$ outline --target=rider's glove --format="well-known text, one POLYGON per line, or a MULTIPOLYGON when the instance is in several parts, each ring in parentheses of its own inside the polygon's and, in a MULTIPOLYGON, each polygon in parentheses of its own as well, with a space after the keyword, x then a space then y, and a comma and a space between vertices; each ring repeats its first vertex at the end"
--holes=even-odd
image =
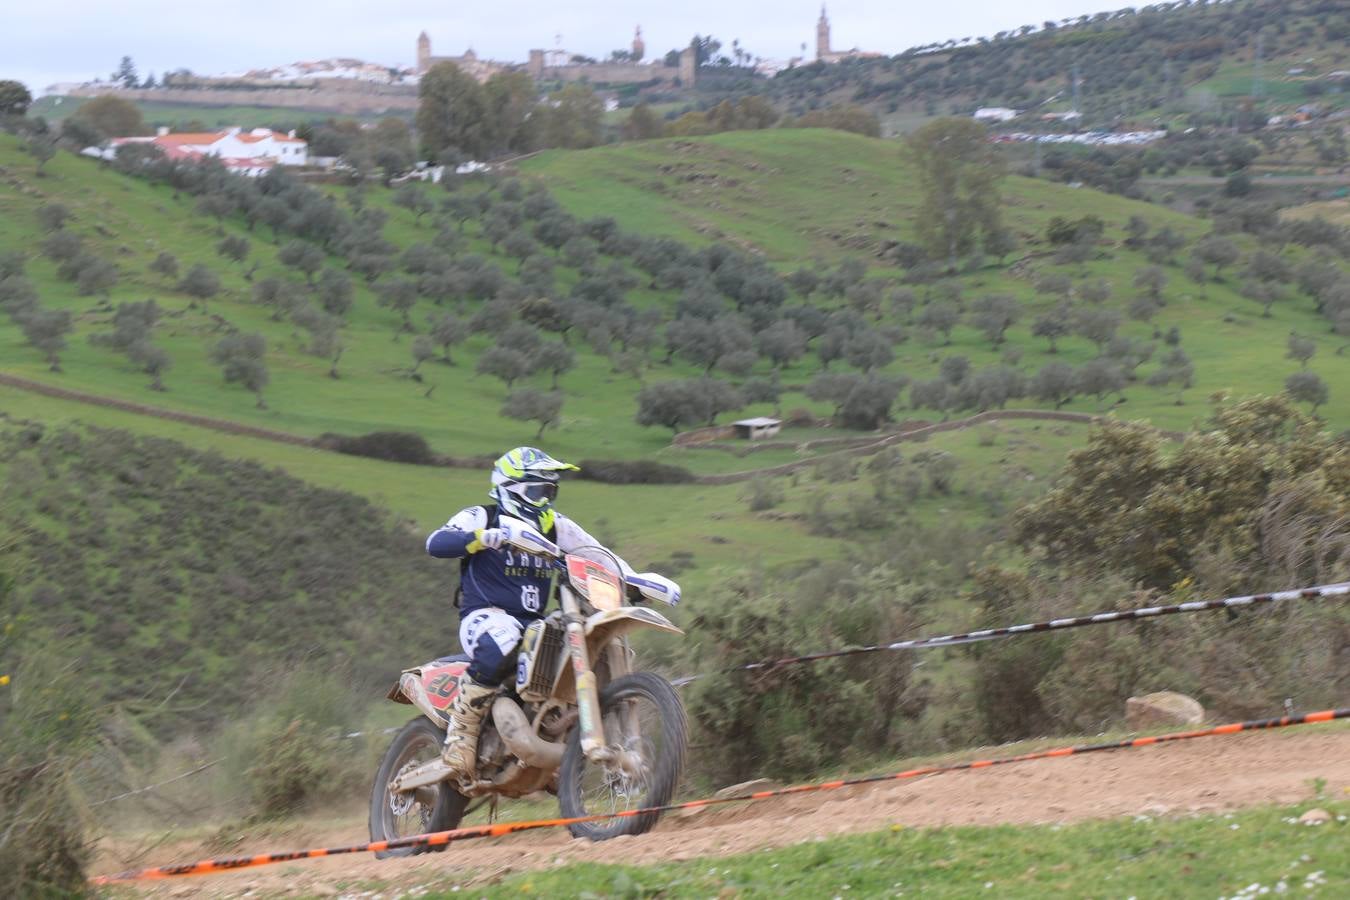
POLYGON ((478 549, 488 548, 489 549, 497 549, 501 547, 505 541, 506 532, 499 528, 492 528, 490 529, 479 529, 475 534, 475 542, 479 545, 478 549))

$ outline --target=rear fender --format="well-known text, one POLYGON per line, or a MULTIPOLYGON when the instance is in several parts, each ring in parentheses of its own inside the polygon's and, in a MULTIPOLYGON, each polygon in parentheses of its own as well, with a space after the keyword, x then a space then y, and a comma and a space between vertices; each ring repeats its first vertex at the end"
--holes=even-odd
POLYGON ((403 671, 399 680, 387 694, 387 699, 413 705, 440 727, 448 725, 444 712, 452 703, 458 691, 458 677, 468 668, 469 658, 460 656, 441 659, 403 671))

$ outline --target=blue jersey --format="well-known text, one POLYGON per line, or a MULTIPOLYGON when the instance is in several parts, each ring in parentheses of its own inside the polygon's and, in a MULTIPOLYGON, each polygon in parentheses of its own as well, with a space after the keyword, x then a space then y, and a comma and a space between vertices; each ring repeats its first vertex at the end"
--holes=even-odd
MULTIPOLYGON (((436 558, 467 558, 461 583, 461 617, 484 607, 499 608, 521 620, 543 618, 548 602, 548 590, 554 567, 551 559, 531 555, 508 545, 495 550, 478 545, 476 533, 489 525, 488 511, 480 505, 460 510, 447 524, 430 535, 426 543, 427 553, 436 558)), ((599 546, 595 539, 566 517, 558 514, 555 519, 556 542, 563 552, 599 546)), ((625 574, 632 574, 632 570, 620 559, 620 565, 625 574)))

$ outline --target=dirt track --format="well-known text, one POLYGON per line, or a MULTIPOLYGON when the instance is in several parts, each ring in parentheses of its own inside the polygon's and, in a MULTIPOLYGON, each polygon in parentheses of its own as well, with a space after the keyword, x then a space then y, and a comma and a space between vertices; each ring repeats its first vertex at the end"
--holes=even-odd
MULTIPOLYGON (((934 776, 923 779, 720 807, 669 817, 651 834, 599 844, 576 841, 557 831, 527 833, 499 839, 474 840, 441 853, 381 862, 364 853, 222 874, 144 883, 146 895, 181 897, 270 896, 346 892, 372 880, 407 887, 438 880, 458 871, 466 884, 494 879, 502 874, 578 861, 647 863, 740 853, 840 834, 876 830, 895 823, 924 827, 961 824, 1048 823, 1141 814, 1154 816, 1226 811, 1245 806, 1296 802, 1309 798, 1313 779, 1324 779, 1334 797, 1350 789, 1350 729, 1315 725, 1289 732, 1261 732, 934 776)), ((366 838, 359 830, 308 827, 291 832, 283 841, 249 841, 227 855, 356 843, 366 838)), ((187 861, 217 855, 196 842, 162 847, 136 863, 141 866, 187 861)), ((101 856, 94 870, 104 872, 128 867, 111 846, 101 856)))

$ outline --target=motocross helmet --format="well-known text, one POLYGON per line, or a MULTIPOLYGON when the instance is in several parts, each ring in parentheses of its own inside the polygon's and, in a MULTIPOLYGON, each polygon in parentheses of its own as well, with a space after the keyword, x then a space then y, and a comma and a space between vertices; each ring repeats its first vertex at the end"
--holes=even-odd
POLYGON ((559 473, 563 471, 577 471, 578 467, 555 459, 542 451, 531 447, 518 447, 505 454, 495 462, 491 478, 492 486, 490 493, 502 513, 527 520, 546 530, 552 525, 554 514, 551 504, 558 494, 559 473))

